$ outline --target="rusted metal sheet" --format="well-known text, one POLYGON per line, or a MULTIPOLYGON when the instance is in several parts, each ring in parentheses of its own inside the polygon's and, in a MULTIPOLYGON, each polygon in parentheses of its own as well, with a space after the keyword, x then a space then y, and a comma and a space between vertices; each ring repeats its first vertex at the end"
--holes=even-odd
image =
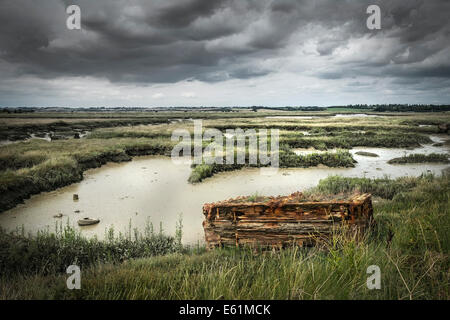
POLYGON ((359 232, 367 226, 372 219, 373 212, 370 194, 353 195, 344 200, 312 201, 307 199, 299 192, 286 197, 267 197, 258 202, 251 202, 246 198, 242 197, 214 203, 208 203, 203 206, 205 239, 208 248, 228 246, 241 246, 245 245, 272 246, 281 247, 294 244, 305 246, 313 245, 320 239, 326 237, 333 232, 334 228, 347 225, 359 232))

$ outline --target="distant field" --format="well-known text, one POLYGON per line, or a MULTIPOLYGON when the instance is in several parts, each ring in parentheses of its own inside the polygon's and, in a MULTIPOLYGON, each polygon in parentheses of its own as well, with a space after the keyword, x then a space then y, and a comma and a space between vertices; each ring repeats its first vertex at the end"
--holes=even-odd
POLYGON ((346 112, 359 113, 363 113, 372 112, 372 109, 360 109, 348 108, 342 107, 344 108, 326 108, 327 111, 332 112, 346 112))
MULTIPOLYGON (((379 117, 334 117, 332 113, 302 112, 261 113, 255 112, 214 112, 100 113, 75 113, 54 113, 10 114, 7 119, 0 116, 0 139, 29 140, 0 146, 0 189, 3 193, 0 203, 0 211, 10 208, 33 194, 58 188, 80 180, 84 170, 101 165, 109 161, 127 161, 136 155, 169 155, 175 143, 171 140, 172 130, 177 129, 186 129, 193 134, 193 122, 188 119, 203 119, 203 128, 216 128, 224 132, 228 129, 258 129, 275 128, 280 129, 280 158, 282 167, 306 167, 321 164, 334 167, 352 167, 354 160, 347 150, 357 146, 399 148, 417 147, 424 143, 432 143, 427 135, 439 133, 438 124, 450 123, 450 113, 424 113, 416 114, 404 113, 400 116, 383 114, 379 117), (293 153, 292 148, 313 148, 318 150, 343 149, 341 153, 325 153, 313 156, 298 156, 293 153), (50 132, 61 140, 48 142, 40 139, 28 139, 34 134, 41 136, 50 132), (82 139, 72 139, 78 133, 87 133, 87 137, 82 139), (289 116, 285 118, 265 118, 269 115, 289 116), (301 115, 307 118, 288 117, 291 115, 301 115)), ((190 182, 198 182, 221 171, 239 169, 243 166, 203 165, 193 169, 190 182)))

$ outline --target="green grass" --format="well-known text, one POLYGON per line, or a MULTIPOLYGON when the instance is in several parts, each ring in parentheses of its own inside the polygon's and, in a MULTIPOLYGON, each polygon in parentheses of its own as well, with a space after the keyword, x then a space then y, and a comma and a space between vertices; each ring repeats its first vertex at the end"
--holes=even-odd
MULTIPOLYGON (((316 166, 321 164, 330 167, 354 167, 354 163, 356 162, 348 151, 344 150, 340 150, 333 152, 316 153, 304 155, 296 155, 288 146, 281 146, 279 154, 279 166, 282 168, 304 168, 316 166)), ((194 166, 188 181, 191 183, 197 183, 202 181, 206 178, 210 177, 219 172, 238 170, 244 167, 260 167, 259 160, 257 165, 248 165, 248 153, 246 159, 246 164, 203 164, 194 166)))
POLYGON ((210 177, 217 173, 222 172, 238 170, 244 167, 244 165, 236 164, 202 164, 194 166, 188 179, 188 183, 198 183, 202 181, 206 178, 210 177))
POLYGON ((37 150, 31 150, 24 153, 19 154, 11 150, 9 152, 5 152, 0 155, 0 171, 9 169, 12 170, 17 170, 23 168, 27 168, 32 167, 41 163, 48 159, 48 156, 37 150))
POLYGON ((252 195, 247 197, 246 201, 251 202, 255 202, 262 201, 266 198, 264 197, 263 197, 258 194, 258 192, 256 192, 252 195))
POLYGON ((65 272, 68 265, 75 264, 84 268, 101 263, 120 263, 129 259, 147 257, 166 254, 181 251, 181 224, 177 226, 176 238, 162 234, 162 230, 158 233, 154 232, 153 226, 148 220, 143 233, 131 228, 131 223, 128 231, 124 234, 115 234, 113 227, 105 231, 105 240, 100 241, 96 237, 88 239, 82 236, 80 232, 69 225, 55 224, 55 233, 48 230, 40 231, 34 236, 26 236, 24 230, 8 233, 0 228, 0 269, 4 277, 8 276, 38 274, 52 274, 65 272))
POLYGON ((320 150, 332 149, 335 148, 350 149, 353 147, 362 147, 360 146, 371 147, 400 148, 413 147, 418 147, 422 144, 427 144, 432 142, 429 137, 421 134, 412 133, 388 132, 378 131, 380 132, 367 132, 363 133, 357 132, 346 131, 344 132, 339 132, 332 135, 298 137, 299 136, 286 135, 282 137, 280 143, 285 143, 294 148, 304 148, 313 147, 320 150))
MULTIPOLYGON (((293 248, 280 251, 253 251, 245 249, 218 249, 207 252, 194 250, 181 254, 172 254, 141 259, 131 259, 119 264, 106 263, 82 268, 81 290, 66 290, 66 274, 28 275, 9 277, 3 276, 0 282, 0 298, 7 299, 221 299, 424 299, 450 299, 449 281, 450 217, 448 210, 450 203, 450 179, 446 176, 440 178, 428 176, 416 179, 414 186, 409 185, 391 199, 374 202, 375 227, 368 231, 364 238, 358 240, 349 233, 337 233, 323 248, 293 248), (366 286, 366 268, 372 264, 381 268, 381 290, 369 290, 366 286)), ((333 184, 332 189, 339 192, 350 188, 351 183, 342 179, 339 183, 327 180, 320 185, 333 184)))
POLYGON ((392 159, 387 162, 390 164, 396 164, 417 163, 437 163, 435 162, 442 163, 450 163, 449 159, 450 155, 446 154, 439 154, 433 153, 431 154, 411 154, 406 156, 395 158, 392 159))
POLYGON ((291 150, 287 148, 282 148, 280 154, 280 167, 284 168, 293 167, 303 167, 303 168, 316 166, 321 164, 330 167, 354 167, 356 162, 353 158, 352 154, 346 150, 338 150, 334 152, 313 153, 304 155, 297 155, 291 150))
POLYGON ((318 186, 311 191, 324 194, 338 194, 342 193, 344 194, 356 191, 363 193, 371 193, 372 195, 387 199, 391 199, 396 195, 402 192, 408 192, 418 185, 422 180, 428 180, 433 179, 433 175, 425 175, 418 178, 414 177, 403 177, 392 180, 387 177, 374 179, 366 178, 353 178, 338 176, 329 176, 328 178, 320 180, 318 186))

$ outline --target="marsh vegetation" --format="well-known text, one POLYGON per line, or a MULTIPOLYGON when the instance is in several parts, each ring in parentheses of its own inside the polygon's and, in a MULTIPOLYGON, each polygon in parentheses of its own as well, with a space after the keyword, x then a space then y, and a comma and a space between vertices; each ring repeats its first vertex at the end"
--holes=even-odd
POLYGON ((181 241, 181 228, 175 232, 175 237, 164 234, 161 224, 159 231, 155 231, 152 223, 148 220, 143 233, 136 228, 132 229, 130 224, 128 231, 124 233, 116 232, 112 226, 106 230, 104 240, 99 240, 95 237, 89 239, 81 235, 80 231, 75 229, 69 225, 61 222, 55 224, 55 229, 52 233, 48 230, 40 231, 35 235, 27 234, 23 228, 16 232, 9 233, 0 228, 0 254, 2 258, 0 262, 0 268, 4 277, 23 275, 64 273, 68 265, 75 264, 81 267, 95 266, 102 263, 118 264, 133 258, 141 258, 167 254, 175 252, 181 252, 182 248, 181 241))
MULTIPOLYGON (((274 252, 256 252, 249 250, 218 250, 207 252, 200 246, 183 246, 178 237, 156 232, 129 229, 129 233, 98 239, 84 236, 71 226, 60 225, 57 231, 30 235, 2 230, 0 234, 2 270, 9 270, 1 277, 0 298, 16 298, 211 299, 222 297, 226 299, 448 299, 449 239, 449 175, 433 176, 411 168, 415 176, 400 177, 408 163, 438 161, 448 163, 448 138, 435 139, 442 125, 450 122, 450 114, 404 114, 399 118, 382 112, 375 117, 334 117, 338 109, 331 112, 283 112, 292 119, 276 118, 277 112, 178 112, 87 114, 70 113, 5 115, 0 122, 0 138, 19 141, 0 146, 0 212, 12 208, 32 195, 45 191, 51 191, 83 180, 86 170, 99 167, 109 162, 125 162, 141 155, 169 156, 176 142, 170 139, 173 129, 186 129, 193 135, 192 119, 203 119, 204 128, 231 129, 280 129, 280 167, 285 168, 316 168, 315 173, 285 171, 269 184, 281 187, 283 183, 297 181, 297 186, 305 179, 324 177, 310 193, 320 197, 334 196, 352 192, 372 193, 375 198, 374 204, 376 225, 361 242, 349 234, 336 234, 325 247, 308 249, 296 248, 274 252), (433 145, 440 154, 406 155, 393 163, 406 163, 398 169, 397 179, 382 175, 387 161, 383 152, 394 148, 400 153, 433 145), (79 292, 65 290, 64 265, 75 261, 83 264, 85 284, 79 292), (359 170, 357 161, 376 161, 381 172, 369 179, 363 171, 352 177, 341 177, 334 170, 329 178, 318 171, 333 168, 346 168, 359 170), (372 264, 378 264, 383 269, 383 285, 381 290, 370 291, 365 287, 366 267, 372 264), (67 135, 68 139, 50 141, 30 138, 32 134, 50 133, 67 135), (69 136, 78 131, 90 131, 84 139, 75 139, 69 136), (309 154, 296 154, 294 148, 311 149, 309 154), (371 152, 360 148, 378 148, 371 152)), ((226 171, 236 171, 235 183, 239 183, 239 169, 250 170, 261 165, 203 164, 192 166, 190 173, 177 175, 192 183, 188 188, 214 193, 214 174, 223 178, 226 171), (200 190, 201 184, 209 184, 200 190)), ((254 192, 257 178, 247 191, 250 200, 264 198, 264 194, 254 192)), ((161 176, 169 176, 169 172, 159 172, 161 176)), ((369 163, 363 168, 375 166, 369 163)))
MULTIPOLYGON (((294 248, 272 252, 241 249, 219 249, 207 252, 198 248, 185 248, 183 253, 175 253, 139 259, 130 259, 118 264, 110 262, 90 265, 83 272, 83 285, 81 290, 65 290, 66 275, 60 272, 3 277, 0 286, 0 298, 54 299, 239 299, 448 299, 449 238, 448 227, 450 222, 447 208, 450 204, 448 176, 440 177, 424 176, 419 178, 379 181, 331 178, 321 182, 315 192, 340 192, 351 189, 366 190, 381 196, 374 206, 376 226, 368 232, 363 240, 358 240, 350 233, 335 234, 325 246, 306 249, 294 248), (375 263, 383 270, 381 290, 368 290, 366 286, 366 267, 375 263)), ((31 242, 24 242, 22 250, 34 251, 31 242)), ((68 256, 74 259, 78 256, 72 253, 68 256)))
MULTIPOLYGON (((90 114, 64 113, 49 114, 41 113, 4 115, 0 128, 5 137, 14 132, 30 133, 34 131, 53 131, 87 129, 92 130, 85 139, 74 139, 51 141, 36 139, 0 146, 0 190, 3 194, 0 200, 0 212, 13 207, 33 194, 58 188, 82 180, 84 170, 100 166, 111 161, 115 162, 128 161, 135 155, 169 155, 175 143, 171 139, 172 130, 179 128, 193 130, 191 119, 204 119, 204 127, 222 130, 239 128, 246 129, 280 128, 280 166, 285 167, 309 167, 321 164, 331 167, 352 167, 355 161, 350 153, 344 151, 355 147, 413 148, 432 143, 428 134, 438 132, 438 126, 448 120, 449 116, 437 116, 433 114, 410 115, 399 117, 389 117, 335 118, 332 113, 314 113, 318 118, 306 119, 266 119, 268 115, 278 113, 224 112, 181 112, 125 113, 90 114), (307 155, 296 155, 291 148, 313 148, 318 150, 343 149, 339 152, 307 155), (185 121, 170 123, 170 119, 180 119, 185 121), (420 124, 431 124, 422 128, 420 124)), ((244 165, 199 165, 193 169, 189 182, 199 182, 219 172, 240 169, 244 165)), ((293 116, 296 112, 282 113, 293 116)), ((300 115, 310 116, 309 112, 300 115)))
POLYGON ((431 154, 412 154, 405 156, 389 160, 388 163, 393 164, 417 163, 433 163, 431 162, 449 163, 449 159, 450 155, 448 154, 439 154, 433 153, 431 154))

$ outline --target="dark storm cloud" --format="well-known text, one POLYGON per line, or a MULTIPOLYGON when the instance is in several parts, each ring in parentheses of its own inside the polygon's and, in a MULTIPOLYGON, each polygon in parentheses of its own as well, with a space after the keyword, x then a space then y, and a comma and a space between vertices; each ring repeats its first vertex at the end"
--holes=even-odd
POLYGON ((186 27, 196 20, 202 17, 207 17, 213 15, 215 11, 221 8, 226 1, 222 0, 209 1, 199 0, 193 0, 186 2, 171 2, 168 6, 158 9, 153 19, 146 20, 151 24, 158 26, 173 28, 181 28, 186 27))
POLYGON ((212 82, 235 78, 244 79, 261 76, 278 71, 277 67, 260 65, 266 60, 283 58, 284 50, 307 42, 308 38, 301 37, 308 30, 319 30, 309 36, 314 40, 317 57, 339 59, 338 51, 357 39, 367 36, 380 45, 395 38, 391 47, 376 49, 377 60, 368 59, 359 52, 353 52, 351 57, 332 65, 326 70, 307 70, 307 74, 328 79, 337 79, 356 75, 404 77, 450 77, 450 64, 448 56, 450 42, 449 1, 346 1, 324 0, 313 1, 275 0, 203 0, 157 1, 96 0, 64 1, 0 0, 0 60, 14 66, 16 75, 29 74, 43 78, 55 78, 63 76, 87 76, 100 77, 119 82, 143 82, 156 83, 195 79, 212 82), (68 31, 65 26, 65 8, 74 2, 81 7, 83 31, 68 31), (382 31, 369 31, 366 27, 366 8, 371 3, 380 5, 382 12, 382 31))

